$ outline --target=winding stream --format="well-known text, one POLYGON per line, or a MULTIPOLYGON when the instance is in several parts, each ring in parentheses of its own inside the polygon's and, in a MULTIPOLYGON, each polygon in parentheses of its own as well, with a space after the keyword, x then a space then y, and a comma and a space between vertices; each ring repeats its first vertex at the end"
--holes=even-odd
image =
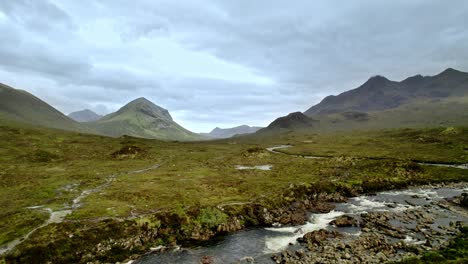
MULTIPOLYGON (((329 157, 317 156, 306 155, 294 154, 284 153, 276 150, 283 149, 293 147, 293 145, 277 145, 279 146, 274 146, 266 149, 272 153, 279 154, 293 156, 306 158, 307 159, 320 159, 327 158, 329 157)), ((419 165, 431 166, 446 167, 462 169, 468 169, 468 164, 454 164, 440 163, 422 162, 418 162, 419 165)))
POLYGON ((41 205, 27 207, 27 209, 36 210, 46 210, 49 214, 49 218, 41 225, 36 227, 27 234, 4 245, 0 249, 0 255, 8 252, 14 248, 18 245, 23 241, 29 238, 33 233, 39 229, 44 227, 52 223, 60 223, 64 221, 66 217, 81 206, 81 201, 91 194, 94 193, 99 192, 111 185, 112 183, 118 176, 128 174, 136 174, 159 168, 160 164, 157 164, 152 166, 137 170, 111 175, 106 178, 104 183, 96 187, 91 189, 87 189, 81 192, 79 196, 73 199, 71 206, 63 209, 63 210, 54 211, 50 208, 45 207, 41 205))

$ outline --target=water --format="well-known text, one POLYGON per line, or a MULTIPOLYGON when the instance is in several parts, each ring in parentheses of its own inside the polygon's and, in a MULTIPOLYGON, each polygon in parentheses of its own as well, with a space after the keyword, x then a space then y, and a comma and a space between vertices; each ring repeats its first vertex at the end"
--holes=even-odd
POLYGON ((273 165, 263 165, 251 166, 247 166, 237 165, 235 168, 238 170, 259 170, 268 171, 272 169, 273 165))
MULTIPOLYGON (((90 195, 90 194, 98 192, 110 186, 112 183, 119 175, 111 175, 106 178, 104 183, 96 187, 96 188, 84 190, 81 194, 72 201, 72 205, 61 210, 55 211, 54 212, 51 208, 47 208, 43 205, 38 205, 26 207, 27 209, 36 210, 38 209, 47 211, 49 214, 49 218, 42 224, 34 228, 30 232, 23 236, 0 246, 0 255, 8 252, 14 248, 22 242, 27 239, 35 232, 39 229, 44 227, 52 223, 60 223, 64 221, 66 217, 81 206, 81 201, 90 195)), ((156 165, 138 170, 131 171, 121 174, 136 174, 159 168, 160 164, 156 164, 156 165)), ((66 189, 70 189, 70 186, 66 186, 65 185, 66 189)))
MULTIPOLYGON (((134 263, 142 264, 165 263, 197 264, 203 256, 211 256, 215 263, 239 263, 249 257, 255 259, 255 263, 274 263, 271 259, 272 254, 280 252, 286 249, 294 249, 299 247, 296 240, 308 232, 321 229, 335 230, 350 237, 359 236, 361 232, 359 227, 352 227, 338 228, 328 224, 333 220, 344 214, 352 215, 357 218, 362 214, 376 211, 398 213, 406 210, 432 206, 434 213, 430 215, 435 218, 432 228, 436 229, 440 225, 448 225, 452 221, 468 221, 468 215, 446 210, 442 210, 433 203, 448 198, 452 198, 468 191, 466 187, 458 188, 415 188, 397 191, 380 192, 373 196, 363 196, 352 198, 346 203, 338 203, 333 211, 323 214, 311 214, 306 225, 282 227, 261 228, 243 231, 222 237, 205 246, 175 250, 159 253, 155 253, 144 256, 134 263)), ((416 234, 408 234, 404 240, 408 243, 420 244, 425 243, 424 237, 420 237, 416 234)), ((399 225, 411 227, 415 223, 398 223, 399 225)))

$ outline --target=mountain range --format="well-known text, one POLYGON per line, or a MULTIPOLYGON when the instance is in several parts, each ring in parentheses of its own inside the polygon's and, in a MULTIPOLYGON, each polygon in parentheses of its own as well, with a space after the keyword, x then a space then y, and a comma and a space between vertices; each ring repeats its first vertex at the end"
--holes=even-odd
POLYGON ((115 137, 126 135, 137 137, 167 140, 202 140, 210 138, 226 138, 247 133, 262 134, 272 134, 298 130, 321 132, 409 127, 429 127, 463 125, 468 125, 468 73, 450 68, 434 76, 426 76, 416 75, 400 81, 392 81, 382 76, 374 76, 357 88, 335 95, 328 96, 319 103, 311 107, 303 113, 297 112, 278 118, 265 128, 242 126, 226 129, 216 128, 207 134, 196 134, 184 128, 175 122, 167 110, 142 97, 132 101, 115 112, 102 117, 89 110, 78 111, 66 116, 56 109, 28 92, 0 84, 0 120, 4 119, 33 125, 115 137))
POLYGON ((177 124, 172 118, 167 110, 158 106, 144 98, 137 99, 120 108, 117 112, 107 115, 101 118, 89 110, 80 111, 70 114, 70 118, 56 109, 28 92, 10 87, 0 83, 0 120, 3 119, 32 125, 79 132, 96 134, 115 137, 126 135, 130 136, 166 140, 202 140, 206 138, 198 134, 191 132, 177 124), (81 122, 74 121, 71 117, 81 122))
POLYGON ((231 128, 221 128, 217 127, 210 132, 208 133, 200 133, 201 135, 213 138, 229 138, 238 135, 243 135, 247 134, 254 133, 263 127, 253 127, 245 125, 235 127, 231 128))
POLYGON ((382 76, 374 76, 357 88, 344 92, 336 96, 332 95, 326 97, 319 103, 306 110, 303 114, 316 122, 305 121, 305 117, 295 113, 277 119, 266 128, 256 133, 275 132, 298 129, 297 127, 317 132, 323 132, 410 127, 429 127, 463 125, 468 125, 468 73, 450 68, 434 76, 425 76, 417 75, 407 78, 402 81, 392 81, 382 76))

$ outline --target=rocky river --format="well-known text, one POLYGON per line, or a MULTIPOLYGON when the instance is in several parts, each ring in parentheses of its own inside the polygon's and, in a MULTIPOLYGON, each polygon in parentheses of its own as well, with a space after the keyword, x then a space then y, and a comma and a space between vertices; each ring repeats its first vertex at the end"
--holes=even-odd
POLYGON ((271 227, 246 230, 220 237, 206 244, 183 248, 175 248, 159 250, 145 255, 135 262, 139 264, 164 263, 331 263, 379 263, 397 260, 407 256, 413 256, 426 250, 435 249, 447 243, 449 238, 455 236, 460 226, 468 222, 468 211, 460 206, 459 196, 468 191, 468 183, 445 186, 427 186, 395 191, 380 192, 373 195, 354 197, 343 203, 335 203, 335 209, 325 213, 310 213, 306 224, 295 226, 281 226, 278 222, 271 227))

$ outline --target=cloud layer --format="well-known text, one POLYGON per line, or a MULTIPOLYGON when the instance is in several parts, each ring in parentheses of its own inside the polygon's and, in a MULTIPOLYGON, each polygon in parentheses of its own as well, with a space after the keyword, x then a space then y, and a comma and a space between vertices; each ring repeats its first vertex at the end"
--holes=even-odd
POLYGON ((194 131, 207 131, 216 126, 226 127, 243 124, 266 125, 275 118, 293 111, 304 110, 316 103, 323 97, 356 87, 372 75, 381 74, 396 80, 418 73, 435 74, 448 67, 468 71, 468 1, 380 1, 364 0, 348 2, 338 1, 239 1, 194 0, 190 1, 152 0, 129 1, 119 0, 1 0, 0 5, 0 30, 1 34, 0 57, 0 82, 30 91, 66 113, 87 108, 103 113, 113 111, 132 99, 143 96, 168 109, 180 124, 194 131))

